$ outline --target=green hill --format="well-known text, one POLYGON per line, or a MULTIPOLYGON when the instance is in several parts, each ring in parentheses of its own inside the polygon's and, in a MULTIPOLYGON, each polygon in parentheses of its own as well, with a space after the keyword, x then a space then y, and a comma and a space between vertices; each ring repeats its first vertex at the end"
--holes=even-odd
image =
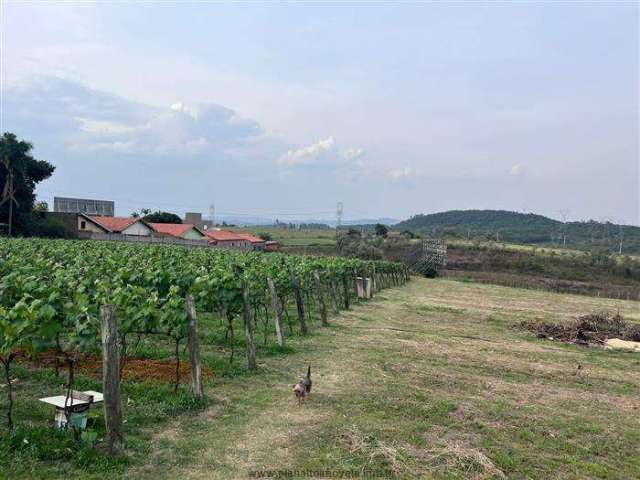
POLYGON ((455 210, 426 215, 417 215, 394 226, 396 230, 406 230, 435 236, 451 238, 490 239, 513 243, 541 245, 565 245, 568 247, 584 249, 604 248, 618 253, 622 241, 622 254, 640 254, 640 227, 619 225, 608 222, 585 221, 564 223, 541 215, 499 210, 455 210))

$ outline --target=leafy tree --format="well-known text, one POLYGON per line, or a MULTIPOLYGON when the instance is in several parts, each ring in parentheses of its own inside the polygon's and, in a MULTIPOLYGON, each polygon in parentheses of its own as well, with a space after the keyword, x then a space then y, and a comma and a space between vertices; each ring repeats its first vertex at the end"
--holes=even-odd
POLYGON ((272 236, 270 233, 266 232, 260 232, 259 234, 258 232, 258 237, 265 241, 270 241, 272 240, 272 236))
MULTIPOLYGON (((36 196, 34 192, 37 184, 53 175, 55 167, 46 161, 35 159, 32 155, 32 144, 26 141, 19 140, 14 133, 5 132, 0 139, 0 190, 4 189, 9 177, 9 170, 13 175, 13 195, 14 199, 12 217, 14 232, 21 234, 29 234, 28 227, 36 196), (4 165, 8 163, 9 169, 4 165)), ((9 216, 9 201, 5 201, 0 207, 0 222, 8 224, 9 216)))
POLYGON ((47 202, 43 201, 37 201, 39 202, 35 202, 33 209, 34 212, 41 213, 48 212, 49 208, 47 202))
POLYGON ((388 228, 384 225, 379 223, 375 225, 375 232, 376 236, 385 237, 386 237, 388 233, 388 228))
MULTIPOLYGON (((143 208, 138 212, 139 211, 134 211, 129 215, 133 218, 143 218, 148 215, 152 214, 152 210, 147 208, 143 208)), ((158 213, 160 212, 155 212, 158 213)))
POLYGON ((144 221, 152 223, 164 223, 179 224, 183 223, 181 218, 177 215, 173 213, 161 211, 155 211, 157 212, 149 213, 142 217, 144 221))

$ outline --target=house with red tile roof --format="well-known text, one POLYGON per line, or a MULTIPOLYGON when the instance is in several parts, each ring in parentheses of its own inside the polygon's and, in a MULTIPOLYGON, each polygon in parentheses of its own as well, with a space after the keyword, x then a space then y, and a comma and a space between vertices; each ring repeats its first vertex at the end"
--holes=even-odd
POLYGON ((251 242, 240 234, 233 232, 222 230, 208 229, 206 232, 206 236, 210 244, 220 247, 237 248, 251 250, 253 247, 251 242))
POLYGON ((260 238, 248 233, 237 233, 238 236, 247 240, 251 243, 254 249, 262 250, 265 248, 266 242, 266 241, 260 238))
POLYGON ((279 243, 276 241, 266 241, 265 244, 264 250, 268 252, 274 252, 279 250, 279 243))
POLYGON ((192 224, 181 224, 159 223, 150 223, 148 224, 156 234, 166 235, 178 238, 197 240, 202 240, 206 239, 205 233, 192 224))
POLYGON ((145 222, 139 218, 127 217, 93 216, 83 214, 78 214, 78 232, 101 233, 115 233, 127 235, 146 236, 150 236, 152 232, 151 227, 145 222))

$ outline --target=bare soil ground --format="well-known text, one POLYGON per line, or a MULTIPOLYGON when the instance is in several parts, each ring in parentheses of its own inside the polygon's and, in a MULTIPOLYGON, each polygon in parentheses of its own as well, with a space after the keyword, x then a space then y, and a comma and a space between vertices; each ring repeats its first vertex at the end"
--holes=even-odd
MULTIPOLYGON (((171 359, 165 359, 127 358, 122 364, 122 378, 126 381, 142 381, 151 380, 172 383, 176 383, 176 361, 171 359)), ((84 354, 78 357, 78 372, 96 379, 102 379, 102 355, 84 354)), ((22 355, 17 358, 19 362, 29 364, 33 367, 42 367, 55 368, 56 360, 56 352, 52 350, 29 357, 22 355)), ((186 384, 190 382, 191 369, 189 361, 181 360, 179 367, 179 384, 186 384)), ((210 368, 203 367, 202 372, 205 379, 213 377, 214 373, 210 368)), ((67 367, 64 358, 60 355, 58 362, 60 371, 66 372, 67 367)))

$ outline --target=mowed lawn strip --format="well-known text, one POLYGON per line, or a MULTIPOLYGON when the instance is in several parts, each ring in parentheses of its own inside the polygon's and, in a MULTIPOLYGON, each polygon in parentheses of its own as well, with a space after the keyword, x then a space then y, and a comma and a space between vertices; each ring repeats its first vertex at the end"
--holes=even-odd
POLYGON ((406 287, 384 292, 375 299, 333 319, 331 328, 317 329, 310 338, 291 338, 293 353, 261 358, 259 375, 218 378, 209 384, 210 408, 196 415, 184 415, 153 430, 150 452, 143 464, 134 466, 129 473, 139 478, 246 478, 250 471, 279 470, 375 470, 407 478, 640 478, 640 354, 579 347, 539 339, 513 326, 526 319, 565 321, 576 315, 606 309, 620 311, 628 320, 637 321, 638 303, 447 281, 416 279, 406 287), (311 363, 314 389, 307 404, 297 407, 290 387, 311 363))

